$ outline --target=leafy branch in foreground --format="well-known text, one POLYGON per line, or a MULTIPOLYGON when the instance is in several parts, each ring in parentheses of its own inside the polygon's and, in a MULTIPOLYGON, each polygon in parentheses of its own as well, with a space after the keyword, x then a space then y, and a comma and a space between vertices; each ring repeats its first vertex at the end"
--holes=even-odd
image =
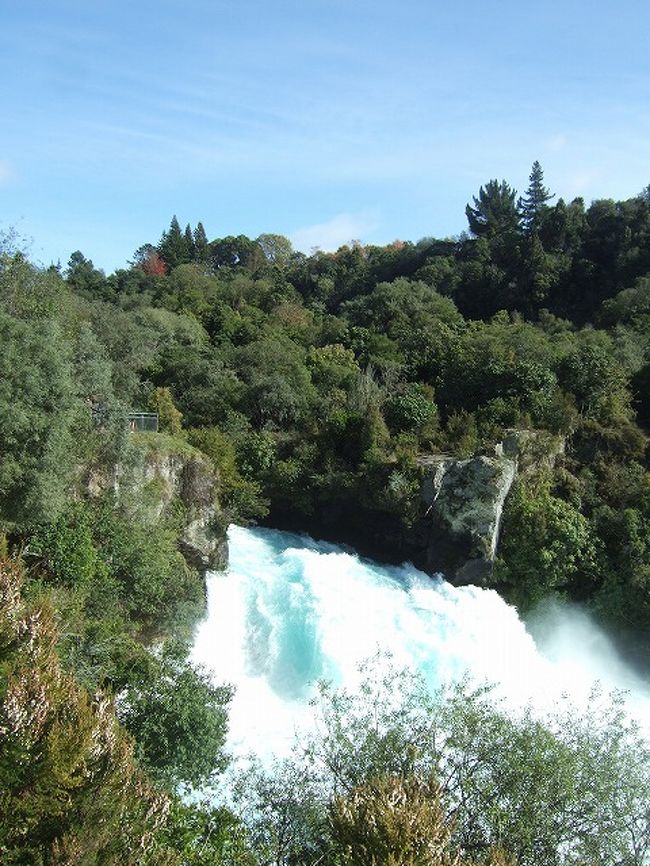
POLYGON ((589 705, 579 711, 566 704, 542 719, 529 709, 518 714, 503 710, 489 688, 472 690, 465 684, 432 695, 412 673, 374 666, 357 694, 322 686, 317 708, 321 730, 297 748, 293 759, 266 776, 260 770, 241 793, 250 806, 256 799, 263 805, 251 822, 265 828, 264 838, 282 838, 283 846, 268 863, 336 863, 335 852, 343 850, 348 863, 453 863, 453 852, 473 862, 486 863, 500 855, 525 866, 569 866, 616 863, 645 866, 650 849, 650 750, 634 725, 628 722, 621 700, 594 694, 589 705), (426 858, 423 852, 428 844, 440 846, 448 830, 445 859, 426 858), (414 823, 402 825, 397 801, 411 801, 404 809, 414 823), (400 837, 406 847, 401 860, 397 853, 400 837), (361 815, 373 815, 374 831, 361 815), (273 785, 273 798, 263 795, 273 785), (438 801, 441 815, 433 814, 438 801))

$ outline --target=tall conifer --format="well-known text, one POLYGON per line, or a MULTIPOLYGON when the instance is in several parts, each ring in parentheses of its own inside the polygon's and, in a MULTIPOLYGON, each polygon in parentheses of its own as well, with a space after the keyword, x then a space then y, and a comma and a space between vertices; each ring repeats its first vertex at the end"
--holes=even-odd
POLYGON ((529 180, 529 186, 524 197, 520 197, 518 204, 522 226, 527 234, 533 234, 538 231, 542 212, 547 202, 555 197, 543 183, 544 177, 540 163, 536 160, 533 164, 529 180))
POLYGON ((478 197, 473 197, 474 206, 466 205, 466 213, 470 230, 475 236, 490 238, 516 229, 518 220, 516 201, 516 190, 510 187, 505 180, 499 181, 493 179, 480 188, 478 197))
POLYGON ((169 230, 164 232, 158 245, 158 251, 163 259, 169 270, 171 270, 181 264, 189 261, 186 239, 183 235, 176 215, 174 215, 171 221, 169 230))
POLYGON ((194 250, 195 260, 199 262, 206 262, 209 256, 208 247, 208 239, 202 222, 198 222, 194 232, 194 250))
POLYGON ((185 229, 183 238, 185 250, 184 250, 186 262, 195 260, 195 245, 191 227, 188 222, 185 229))

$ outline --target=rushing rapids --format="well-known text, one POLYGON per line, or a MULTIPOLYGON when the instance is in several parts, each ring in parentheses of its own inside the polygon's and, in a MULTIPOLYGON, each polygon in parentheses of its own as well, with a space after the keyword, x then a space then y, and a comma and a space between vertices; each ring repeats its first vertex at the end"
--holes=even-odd
POLYGON ((646 730, 650 732, 650 689, 621 663, 604 635, 582 613, 551 606, 532 620, 528 629, 517 613, 493 591, 471 587, 455 588, 439 577, 431 578, 409 565, 394 567, 378 565, 332 544, 317 542, 308 537, 267 529, 245 529, 233 526, 229 531, 230 566, 227 572, 208 577, 208 614, 196 633, 192 659, 212 672, 215 680, 237 686, 231 712, 231 749, 238 754, 253 751, 262 756, 285 754, 302 726, 309 725, 312 712, 309 702, 316 680, 325 679, 353 688, 360 679, 363 662, 380 651, 389 652, 393 665, 419 670, 432 688, 465 676, 475 683, 491 682, 507 702, 520 705, 530 702, 542 709, 549 707, 565 692, 578 704, 585 700, 598 679, 605 689, 624 689, 629 691, 628 707, 646 730))

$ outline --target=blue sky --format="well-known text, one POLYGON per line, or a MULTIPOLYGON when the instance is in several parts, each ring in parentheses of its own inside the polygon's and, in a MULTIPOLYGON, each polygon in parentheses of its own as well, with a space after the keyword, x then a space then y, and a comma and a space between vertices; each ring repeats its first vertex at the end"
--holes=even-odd
POLYGON ((523 192, 533 160, 541 161, 547 185, 564 198, 627 198, 650 183, 650 5, 644 1, 572 0, 465 2, 358 0, 187 0, 183 3, 164 0, 6 0, 0 6, 0 231, 12 226, 29 239, 34 260, 63 262, 77 248, 107 271, 123 266, 140 244, 157 241, 175 213, 182 225, 203 221, 209 237, 274 232, 288 235, 299 249, 331 249, 354 238, 371 243, 457 234, 465 228, 464 206, 489 178, 503 178, 523 192))

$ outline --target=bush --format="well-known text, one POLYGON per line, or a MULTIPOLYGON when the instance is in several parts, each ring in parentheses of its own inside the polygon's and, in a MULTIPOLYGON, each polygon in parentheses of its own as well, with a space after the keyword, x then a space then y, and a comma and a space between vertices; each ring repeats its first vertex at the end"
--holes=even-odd
POLYGON ((495 565, 495 581, 513 602, 525 610, 548 593, 567 593, 582 574, 593 572, 595 553, 594 544, 587 519, 571 504, 551 494, 549 484, 542 481, 536 489, 520 480, 506 501, 498 559, 495 565))
POLYGON ((350 693, 323 685, 317 702, 318 732, 300 744, 296 757, 267 775, 258 772, 239 793, 252 810, 251 827, 264 826, 260 841, 283 839, 287 843, 276 862, 325 863, 374 864, 440 864, 455 862, 452 855, 459 850, 472 863, 516 862, 522 866, 575 866, 586 863, 625 863, 642 865, 650 847, 647 807, 650 790, 650 749, 624 714, 619 700, 609 701, 596 694, 580 714, 570 705, 559 705, 549 717, 537 718, 530 711, 505 713, 487 689, 471 690, 464 684, 431 695, 420 679, 409 672, 386 668, 382 670, 366 662, 360 692, 350 693))
POLYGON ((171 790, 181 785, 198 786, 210 782, 216 774, 225 768, 226 760, 223 750, 227 729, 227 706, 232 696, 231 688, 212 686, 206 673, 192 667, 187 660, 187 647, 177 641, 169 641, 151 661, 149 668, 137 681, 130 684, 120 698, 117 715, 136 740, 135 754, 138 761, 151 777, 171 790))

